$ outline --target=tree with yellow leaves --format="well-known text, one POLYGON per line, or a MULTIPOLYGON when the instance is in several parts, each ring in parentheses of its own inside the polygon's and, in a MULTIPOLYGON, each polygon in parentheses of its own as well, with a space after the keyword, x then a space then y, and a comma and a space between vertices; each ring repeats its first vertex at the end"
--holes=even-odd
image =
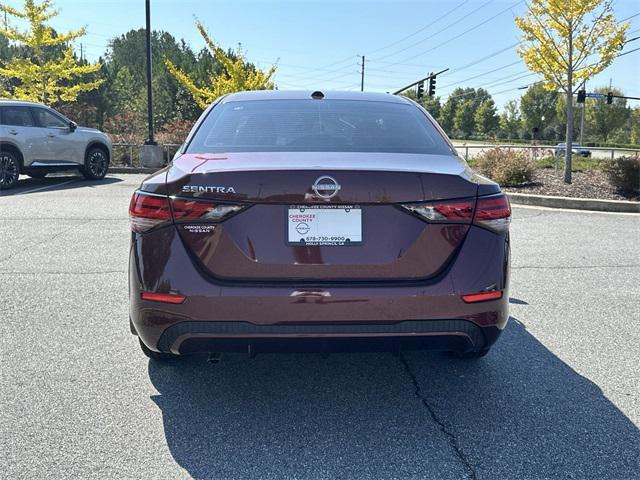
POLYGON ((246 90, 270 90, 275 87, 271 79, 276 69, 275 65, 269 68, 266 72, 255 68, 247 63, 240 47, 233 56, 227 53, 212 41, 201 21, 196 21, 196 27, 216 60, 222 67, 222 73, 217 74, 212 72, 209 76, 209 86, 197 86, 192 79, 169 60, 165 58, 165 64, 170 72, 191 94, 200 108, 207 108, 214 100, 223 95, 246 90))
POLYGON ((625 36, 629 23, 618 25, 613 14, 611 0, 530 0, 528 11, 524 16, 516 18, 516 24, 522 31, 523 41, 518 52, 529 69, 542 76, 545 88, 552 90, 559 90, 566 94, 566 104, 567 118, 564 181, 571 184, 573 129, 573 95, 576 87, 603 70, 611 64, 625 40, 625 36))
POLYGON ((75 101, 80 93, 93 90, 103 83, 102 78, 83 81, 83 77, 98 72, 102 66, 98 63, 89 65, 79 63, 75 57, 69 42, 86 34, 84 28, 59 35, 45 23, 59 14, 59 10, 53 10, 52 0, 44 0, 40 3, 30 0, 25 0, 23 8, 19 10, 0 2, 0 12, 4 13, 28 22, 28 29, 24 31, 8 24, 4 28, 0 27, 0 34, 10 40, 24 46, 26 53, 23 58, 13 58, 0 67, 0 76, 8 80, 0 84, 0 97, 6 97, 54 104, 63 101, 75 101))

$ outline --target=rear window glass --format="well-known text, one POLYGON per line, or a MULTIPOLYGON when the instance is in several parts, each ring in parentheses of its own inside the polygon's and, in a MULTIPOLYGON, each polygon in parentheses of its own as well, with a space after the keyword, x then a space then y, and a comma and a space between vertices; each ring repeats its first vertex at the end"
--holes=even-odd
POLYGON ((452 154, 449 146, 424 114, 413 105, 371 101, 331 100, 274 100, 229 102, 213 107, 187 148, 188 153, 250 152, 263 151, 292 152, 328 151, 335 152, 364 152, 442 154, 452 154))

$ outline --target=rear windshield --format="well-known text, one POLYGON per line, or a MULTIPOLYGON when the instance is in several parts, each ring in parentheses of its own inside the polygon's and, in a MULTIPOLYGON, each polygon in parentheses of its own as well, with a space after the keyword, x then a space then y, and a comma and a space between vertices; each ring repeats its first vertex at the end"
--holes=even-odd
POLYGON ((369 152, 435 154, 452 154, 449 146, 424 114, 414 105, 385 102, 341 100, 310 100, 275 100, 228 102, 215 106, 201 125, 188 146, 186 153, 258 152, 270 151, 279 152, 369 152))

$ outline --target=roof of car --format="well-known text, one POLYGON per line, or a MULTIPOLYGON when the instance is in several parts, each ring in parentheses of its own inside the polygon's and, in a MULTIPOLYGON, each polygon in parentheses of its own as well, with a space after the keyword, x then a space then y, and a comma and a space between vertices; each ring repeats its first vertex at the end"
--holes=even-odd
POLYGON ((45 106, 44 104, 37 102, 36 102, 21 100, 0 99, 0 106, 35 106, 33 105, 41 106, 45 106))
POLYGON ((260 100, 293 100, 312 99, 312 93, 320 92, 324 95, 323 99, 334 100, 350 100, 371 101, 397 103, 408 103, 405 97, 383 93, 364 92, 319 90, 259 90, 255 91, 246 91, 230 94, 224 97, 223 102, 247 101, 260 100))

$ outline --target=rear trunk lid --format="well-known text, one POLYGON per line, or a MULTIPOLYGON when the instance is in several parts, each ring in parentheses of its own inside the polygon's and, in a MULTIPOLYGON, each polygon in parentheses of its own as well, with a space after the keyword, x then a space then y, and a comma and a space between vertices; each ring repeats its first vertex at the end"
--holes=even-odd
POLYGON ((435 276, 444 268, 462 242, 469 227, 465 224, 428 224, 398 206, 405 203, 476 197, 480 181, 462 160, 450 155, 367 153, 299 153, 241 153, 185 155, 175 160, 167 173, 166 193, 172 196, 220 203, 243 204, 246 208, 218 223, 176 222, 183 243, 208 275, 221 280, 311 283, 345 281, 377 281, 426 279, 435 276), (322 237, 304 236, 323 221, 322 237), (311 224, 305 220, 310 213, 313 217, 311 224))

